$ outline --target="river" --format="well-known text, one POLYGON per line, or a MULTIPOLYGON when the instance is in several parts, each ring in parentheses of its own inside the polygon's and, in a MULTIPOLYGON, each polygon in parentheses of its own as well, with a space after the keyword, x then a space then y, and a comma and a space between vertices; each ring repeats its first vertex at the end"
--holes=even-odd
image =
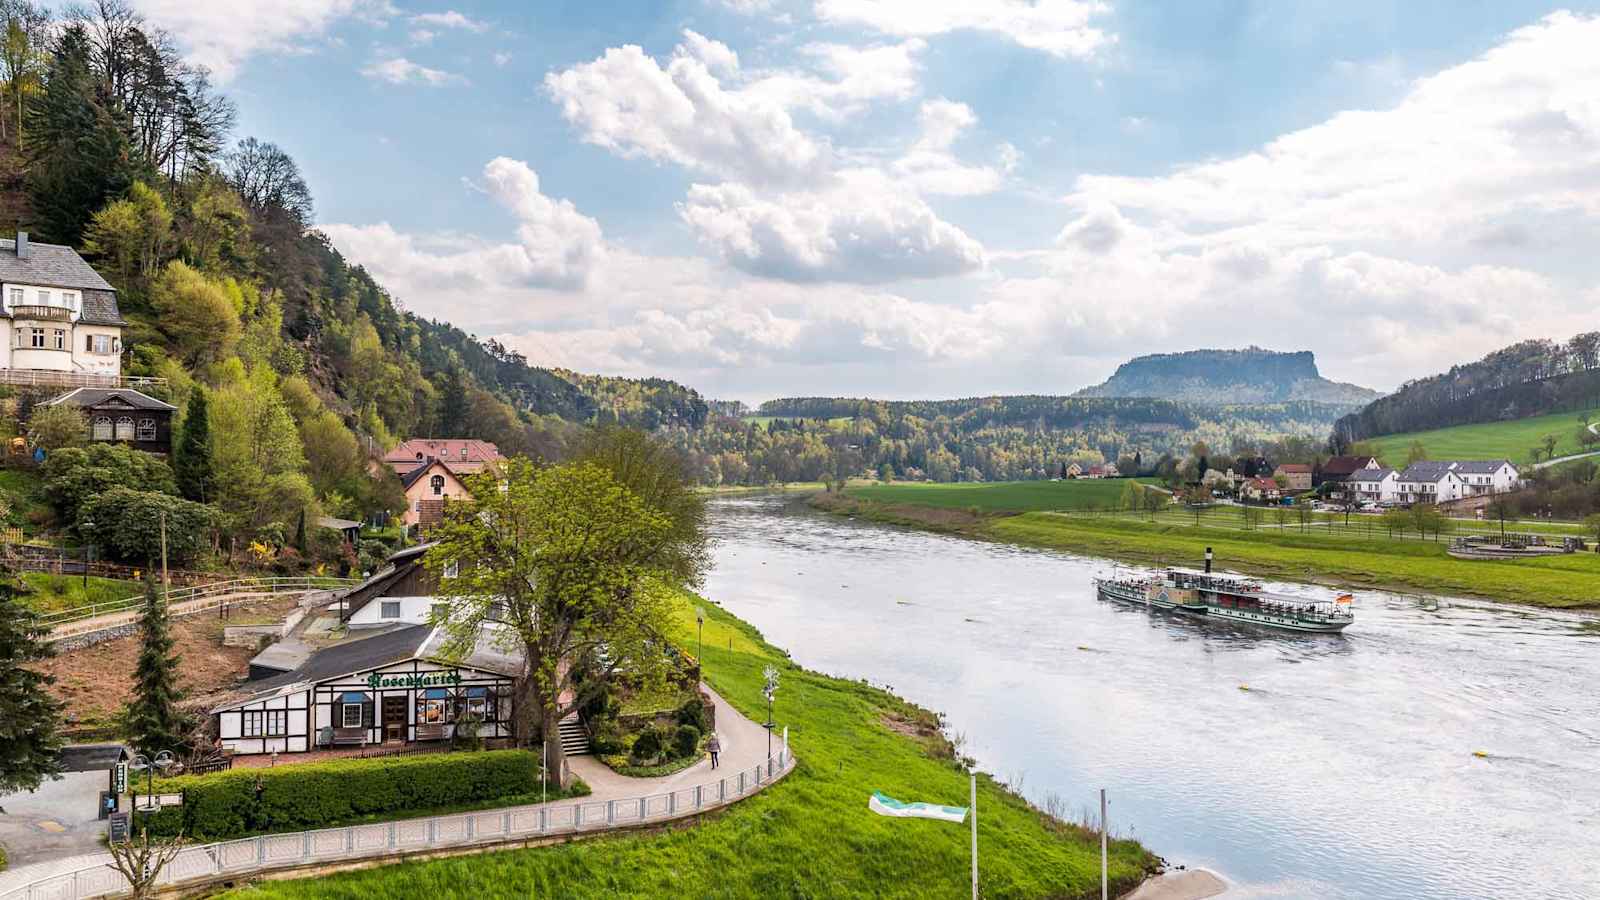
MULTIPOLYGON (((1475 601, 1359 592, 1355 623, 1343 637, 1245 631, 1098 601, 1089 579, 1114 569, 1108 560, 980 542, 826 516, 786 497, 717 499, 711 508, 718 543, 707 593, 811 669, 877 683, 947 716, 950 732, 965 735, 964 752, 1038 803, 1055 794, 1075 816, 1095 805, 1098 788, 1108 789, 1112 829, 1139 839, 1171 864, 1208 867, 1231 881, 1230 898, 1600 898, 1600 619, 1475 601)), ((1283 590, 1327 596, 1321 587, 1274 585, 1283 590)))

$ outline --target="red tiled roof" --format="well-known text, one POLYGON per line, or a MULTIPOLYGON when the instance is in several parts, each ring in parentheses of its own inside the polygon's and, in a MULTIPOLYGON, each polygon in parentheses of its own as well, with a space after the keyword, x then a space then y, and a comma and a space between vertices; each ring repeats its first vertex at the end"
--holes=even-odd
POLYGON ((383 461, 402 474, 431 458, 435 458, 448 462, 457 473, 475 473, 487 464, 504 458, 494 443, 477 439, 430 439, 418 438, 405 441, 384 456, 383 461))

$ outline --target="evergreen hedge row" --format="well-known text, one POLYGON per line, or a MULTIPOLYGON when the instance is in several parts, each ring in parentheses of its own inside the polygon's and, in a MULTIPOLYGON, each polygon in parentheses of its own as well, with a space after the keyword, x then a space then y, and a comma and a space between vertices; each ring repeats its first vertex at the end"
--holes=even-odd
POLYGON ((184 793, 184 804, 139 817, 139 827, 147 827, 152 835, 170 836, 180 831, 188 838, 200 841, 225 840, 257 834, 331 827, 371 816, 441 808, 539 793, 539 755, 523 749, 480 752, 337 760, 261 769, 235 769, 223 772, 158 780, 157 793, 184 793))

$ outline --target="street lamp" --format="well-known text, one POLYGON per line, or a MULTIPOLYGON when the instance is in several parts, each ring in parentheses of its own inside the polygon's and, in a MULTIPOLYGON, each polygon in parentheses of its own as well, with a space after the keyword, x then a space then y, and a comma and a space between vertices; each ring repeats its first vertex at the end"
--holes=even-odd
POLYGON ((763 693, 768 705, 768 713, 767 720, 764 726, 767 731, 767 758, 771 760, 771 743, 772 731, 775 726, 773 719, 773 704, 776 692, 779 686, 779 671, 772 666, 768 665, 763 669, 764 680, 763 693))
POLYGON ((90 550, 89 534, 94 526, 93 521, 84 521, 79 524, 79 530, 84 539, 82 579, 85 601, 88 597, 88 581, 90 550))
MULTIPOLYGON (((155 769, 160 769, 164 776, 169 769, 177 763, 177 759, 172 752, 164 750, 158 752, 152 759, 142 754, 136 754, 128 767, 136 772, 143 771, 147 773, 147 808, 153 807, 153 777, 155 769)), ((135 798, 134 809, 139 809, 135 790, 135 798)), ((136 778, 134 784, 136 788, 136 778)))

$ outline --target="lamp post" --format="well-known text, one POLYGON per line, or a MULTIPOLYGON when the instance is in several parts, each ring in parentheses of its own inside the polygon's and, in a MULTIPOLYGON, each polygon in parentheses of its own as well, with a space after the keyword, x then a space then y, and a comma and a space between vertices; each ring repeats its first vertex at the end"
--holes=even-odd
MULTIPOLYGON (((155 769, 160 769, 164 774, 178 762, 175 756, 171 751, 163 750, 155 754, 153 759, 141 754, 136 754, 128 767, 136 772, 142 771, 147 773, 147 796, 146 807, 153 806, 153 777, 155 769)), ((134 811, 138 811, 138 806, 136 794, 136 779, 134 779, 135 793, 134 811)))
POLYGON ((95 524, 91 521, 85 521, 79 524, 79 530, 84 539, 82 577, 83 588, 86 600, 88 595, 88 578, 90 554, 90 546, 89 535, 95 524))
POLYGON ((704 678, 703 651, 703 628, 705 619, 703 607, 696 606, 695 611, 697 626, 697 662, 701 670, 701 677, 704 678))
POLYGON ((773 717, 773 704, 776 692, 779 686, 779 671, 772 666, 768 665, 763 669, 764 680, 763 693, 768 705, 768 713, 767 720, 764 726, 767 732, 767 758, 771 760, 771 739, 774 726, 773 717))

